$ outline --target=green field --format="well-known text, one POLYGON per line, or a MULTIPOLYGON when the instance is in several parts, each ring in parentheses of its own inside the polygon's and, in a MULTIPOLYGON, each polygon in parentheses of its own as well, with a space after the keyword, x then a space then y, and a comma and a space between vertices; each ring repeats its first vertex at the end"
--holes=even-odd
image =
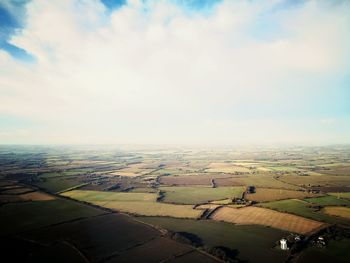
POLYGON ((220 246, 224 246, 233 249, 237 249, 239 253, 238 258, 242 260, 248 260, 251 262, 283 262, 287 254, 272 248, 275 246, 275 242, 286 234, 282 231, 270 228, 258 226, 248 226, 236 225, 220 222, 197 220, 175 219, 171 218, 149 217, 138 217, 142 221, 154 225, 160 226, 166 229, 177 232, 179 231, 188 232, 196 235, 201 238, 205 246, 209 247, 220 246), (254 253, 252 253, 252 244, 254 244, 254 253))
POLYGON ((241 198, 245 188, 240 186, 236 187, 220 187, 216 188, 197 186, 199 187, 160 187, 159 189, 164 192, 164 197, 162 201, 170 203, 187 204, 199 204, 209 202, 209 201, 220 200, 228 198, 241 198))
POLYGON ((73 169, 75 170, 71 170, 59 172, 52 172, 44 173, 37 175, 41 178, 51 178, 56 177, 75 176, 88 173, 93 171, 93 169, 73 169))
POLYGON ((244 178, 238 178, 237 180, 241 182, 245 185, 253 185, 256 187, 266 188, 270 188, 285 189, 296 190, 300 189, 300 187, 288 184, 283 182, 276 179, 272 176, 260 175, 249 175, 248 177, 244 178))
POLYGON ((344 205, 348 206, 350 205, 350 201, 349 200, 341 199, 336 198, 338 197, 330 196, 326 196, 322 197, 312 198, 307 198, 303 200, 306 201, 310 203, 317 204, 323 206, 336 206, 340 205, 340 206, 344 205))
POLYGON ((288 200, 273 201, 271 202, 261 203, 257 206, 273 209, 278 211, 290 213, 298 215, 304 217, 312 219, 318 221, 322 221, 328 223, 346 223, 346 220, 341 219, 339 218, 326 215, 319 211, 309 203, 307 202, 295 199, 290 199, 288 200))

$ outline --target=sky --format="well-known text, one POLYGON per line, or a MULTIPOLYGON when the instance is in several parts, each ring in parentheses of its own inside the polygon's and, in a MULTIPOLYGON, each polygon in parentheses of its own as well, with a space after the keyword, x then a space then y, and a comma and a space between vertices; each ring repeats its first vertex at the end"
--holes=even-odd
POLYGON ((0 0, 0 144, 156 144, 179 145, 260 145, 283 144, 317 145, 350 143, 350 1, 306 1, 276 0, 267 1, 241 0, 168 0, 102 0, 0 0))

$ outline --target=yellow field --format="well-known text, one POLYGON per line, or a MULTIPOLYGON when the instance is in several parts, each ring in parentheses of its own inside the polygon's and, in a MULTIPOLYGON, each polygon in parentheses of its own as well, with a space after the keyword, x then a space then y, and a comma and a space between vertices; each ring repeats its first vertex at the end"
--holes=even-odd
POLYGON ((119 211, 138 215, 147 216, 166 216, 178 218, 199 218, 203 211, 193 209, 193 206, 189 205, 178 205, 168 204, 156 202, 146 202, 124 201, 114 201, 104 202, 99 201, 95 202, 91 202, 94 204, 111 209, 119 211))
POLYGON ((88 202, 93 201, 105 201, 103 202, 112 201, 139 201, 144 202, 146 201, 151 202, 155 202, 158 196, 156 193, 145 193, 123 192, 108 192, 102 191, 82 190, 71 190, 73 191, 68 191, 61 194, 61 195, 75 199, 88 202))
POLYGON ((234 208, 226 207, 222 207, 217 210, 211 217, 213 220, 222 221, 238 224, 247 225, 262 225, 284 230, 301 234, 305 234, 310 232, 324 225, 323 223, 298 216, 279 212, 267 209, 255 207, 234 208))
POLYGON ((257 188, 256 193, 250 194, 246 194, 246 199, 249 200, 260 202, 273 201, 278 200, 289 199, 293 198, 294 199, 303 199, 307 197, 316 197, 321 195, 319 195, 305 192, 301 191, 297 191, 281 189, 258 188, 257 188))
POLYGON ((25 201, 47 201, 56 199, 52 196, 42 192, 34 191, 36 192, 24 193, 26 194, 10 195, 0 195, 0 203, 16 202, 25 201))
POLYGON ((322 209, 323 212, 330 215, 335 216, 344 217, 342 218, 350 219, 350 208, 346 207, 338 207, 340 206, 335 207, 329 206, 331 207, 326 207, 322 209))
POLYGON ((201 215, 202 211, 193 209, 193 205, 176 205, 156 202, 158 195, 155 193, 137 193, 129 192, 125 193, 117 192, 90 191, 86 190, 75 190, 62 193, 62 195, 74 199, 87 202, 103 207, 123 212, 146 216, 167 216, 181 218, 197 218, 201 215))

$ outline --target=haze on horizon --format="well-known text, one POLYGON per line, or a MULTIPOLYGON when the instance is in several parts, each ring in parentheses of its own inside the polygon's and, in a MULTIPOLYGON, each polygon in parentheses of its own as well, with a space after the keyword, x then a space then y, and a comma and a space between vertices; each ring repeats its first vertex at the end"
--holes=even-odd
POLYGON ((181 1, 171 0, 167 1, 57 0, 48 1, 42 0, 23 1, 1 0, 0 5, 0 144, 107 144, 111 143, 162 144, 329 144, 350 143, 350 1, 291 1, 285 0, 263 1, 181 1))

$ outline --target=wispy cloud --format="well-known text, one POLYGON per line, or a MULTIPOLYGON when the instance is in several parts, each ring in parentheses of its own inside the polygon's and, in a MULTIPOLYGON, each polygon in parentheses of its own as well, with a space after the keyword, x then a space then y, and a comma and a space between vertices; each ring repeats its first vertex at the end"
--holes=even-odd
MULTIPOLYGON (((208 12, 194 6, 190 12, 177 1, 130 1, 110 10, 101 1, 46 1, 34 0, 26 5, 26 24, 9 39, 10 43, 35 57, 36 62, 29 65, 15 59, 4 50, 0 50, 0 114, 27 118, 41 123, 42 127, 25 138, 29 142, 89 142, 94 143, 105 142, 199 142, 223 143, 250 142, 336 142, 338 137, 350 142, 350 125, 342 126, 342 136, 323 129, 319 119, 330 118, 349 119, 349 90, 345 88, 349 81, 350 7, 347 2, 325 7, 322 1, 310 1, 290 6, 283 1, 218 1, 208 12), (313 129, 304 123, 314 123, 313 129)), ((17 135, 10 139, 0 136, 0 142, 16 142, 17 135)))

